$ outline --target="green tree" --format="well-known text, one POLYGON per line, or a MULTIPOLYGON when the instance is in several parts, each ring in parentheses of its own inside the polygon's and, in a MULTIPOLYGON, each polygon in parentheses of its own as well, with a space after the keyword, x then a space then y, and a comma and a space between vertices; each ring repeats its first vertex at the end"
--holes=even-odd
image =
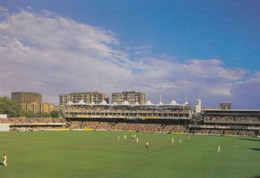
POLYGON ((29 111, 24 111, 23 116, 25 116, 27 118, 31 118, 35 117, 35 115, 32 111, 28 110, 29 111))
POLYGON ((55 110, 51 111, 50 114, 51 118, 59 118, 59 112, 55 110))
POLYGON ((34 117, 40 118, 44 118, 48 117, 48 114, 40 111, 34 114, 36 116, 34 117))
POLYGON ((23 110, 20 104, 14 101, 13 101, 7 97, 0 97, 0 113, 3 114, 7 114, 8 117, 17 117, 22 116, 23 112, 23 110))

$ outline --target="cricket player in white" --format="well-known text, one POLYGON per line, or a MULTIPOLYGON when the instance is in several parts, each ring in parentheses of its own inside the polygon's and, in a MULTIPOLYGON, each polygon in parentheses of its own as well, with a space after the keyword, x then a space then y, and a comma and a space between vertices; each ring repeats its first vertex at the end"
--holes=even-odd
POLYGON ((4 153, 3 161, 3 165, 6 166, 7 166, 7 157, 4 153))
POLYGON ((149 142, 146 142, 146 148, 147 150, 149 146, 149 142))
POLYGON ((217 148, 217 152, 220 152, 221 149, 220 144, 217 148))

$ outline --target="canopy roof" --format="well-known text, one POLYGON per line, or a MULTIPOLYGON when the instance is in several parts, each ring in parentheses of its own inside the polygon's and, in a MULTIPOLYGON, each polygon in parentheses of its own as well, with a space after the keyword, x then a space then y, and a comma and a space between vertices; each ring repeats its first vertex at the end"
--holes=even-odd
POLYGON ((89 104, 91 105, 95 105, 97 104, 93 101, 89 104))
POLYGON ((112 106, 115 106, 119 104, 115 102, 114 102, 113 101, 112 106))
POLYGON ((73 103, 72 101, 68 101, 66 105, 71 106, 79 105, 80 106, 105 106, 118 107, 123 106, 121 107, 127 106, 144 107, 185 107, 189 106, 189 104, 186 100, 183 104, 179 104, 174 100, 173 100, 168 104, 164 104, 164 103, 160 101, 158 104, 154 104, 150 101, 148 101, 144 104, 140 104, 137 102, 133 103, 135 104, 131 104, 127 101, 125 101, 121 104, 116 103, 118 102, 113 102, 112 104, 108 104, 104 99, 101 103, 97 104, 93 101, 90 104, 86 103, 82 100, 81 100, 77 103, 73 103))
POLYGON ((137 102, 136 102, 132 105, 134 106, 138 106, 141 105, 137 102))
POLYGON ((180 105, 174 100, 173 100, 167 105, 180 105))
POLYGON ((78 105, 87 105, 87 103, 86 103, 82 100, 81 100, 77 103, 75 104, 78 105))
POLYGON ((131 105, 128 101, 124 101, 121 105, 130 106, 131 105))
POLYGON ((104 100, 98 105, 108 105, 108 103, 104 100))
POLYGON ((151 101, 147 101, 144 105, 148 105, 149 106, 154 105, 151 101))
POLYGON ((164 104, 164 103, 160 101, 158 104, 158 106, 163 106, 164 104))
POLYGON ((183 105, 189 105, 189 104, 186 100, 183 105))
POLYGON ((66 105, 73 105, 73 103, 74 102, 68 101, 66 105))

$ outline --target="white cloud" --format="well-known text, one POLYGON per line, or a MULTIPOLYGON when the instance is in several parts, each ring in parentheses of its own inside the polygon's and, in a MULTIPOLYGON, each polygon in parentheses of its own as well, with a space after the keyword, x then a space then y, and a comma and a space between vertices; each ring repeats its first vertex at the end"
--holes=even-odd
POLYGON ((1 89, 18 90, 38 90, 42 92, 51 94, 51 90, 56 90, 53 91, 56 95, 63 91, 70 90, 100 90, 104 89, 108 82, 121 82, 128 78, 131 73, 130 69, 118 67, 122 59, 127 62, 126 54, 111 47, 113 45, 118 45, 119 41, 115 38, 111 32, 100 29, 57 16, 48 14, 48 17, 43 14, 33 14, 23 10, 18 13, 12 15, 0 23, 0 32, 1 74, 5 75, 8 71, 8 78, 1 77, 1 82, 5 82, 8 86, 1 86, 1 89), (43 90, 43 88, 48 88, 48 92, 43 90))
POLYGON ((7 11, 9 10, 4 7, 0 5, 0 11, 5 12, 9 12, 7 11))
MULTIPOLYGON (((155 103, 158 102, 158 93, 161 91, 165 104, 174 98, 181 103, 187 95, 192 99, 199 97, 213 101, 217 103, 220 98, 232 98, 236 93, 234 89, 238 90, 245 83, 247 71, 243 69, 228 69, 221 60, 215 59, 202 60, 200 59, 191 59, 181 63, 176 56, 172 57, 165 55, 158 58, 153 57, 130 60, 131 53, 120 49, 126 49, 113 32, 77 22, 46 11, 37 14, 21 10, 22 11, 7 16, 4 20, 0 21, 0 90, 2 95, 14 91, 33 91, 42 93, 45 101, 54 102, 58 102, 58 94, 81 91, 99 91, 108 93, 117 92, 124 90, 139 90, 147 93, 147 98, 151 100, 155 103)), ((259 74, 255 74, 255 77, 251 77, 248 81, 259 81, 259 74)), ((134 48, 151 49, 149 45, 134 48)))

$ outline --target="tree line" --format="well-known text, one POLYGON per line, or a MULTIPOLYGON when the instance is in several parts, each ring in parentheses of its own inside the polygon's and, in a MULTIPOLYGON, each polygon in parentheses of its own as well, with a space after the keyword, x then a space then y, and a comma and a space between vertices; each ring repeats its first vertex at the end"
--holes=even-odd
POLYGON ((12 100, 7 97, 0 97, 0 114, 7 114, 8 117, 18 117, 35 118, 43 118, 47 117, 58 118, 59 116, 59 112, 57 111, 51 111, 50 114, 45 113, 40 111, 36 113, 34 113, 31 111, 25 111, 23 110, 21 105, 18 103, 12 100))

